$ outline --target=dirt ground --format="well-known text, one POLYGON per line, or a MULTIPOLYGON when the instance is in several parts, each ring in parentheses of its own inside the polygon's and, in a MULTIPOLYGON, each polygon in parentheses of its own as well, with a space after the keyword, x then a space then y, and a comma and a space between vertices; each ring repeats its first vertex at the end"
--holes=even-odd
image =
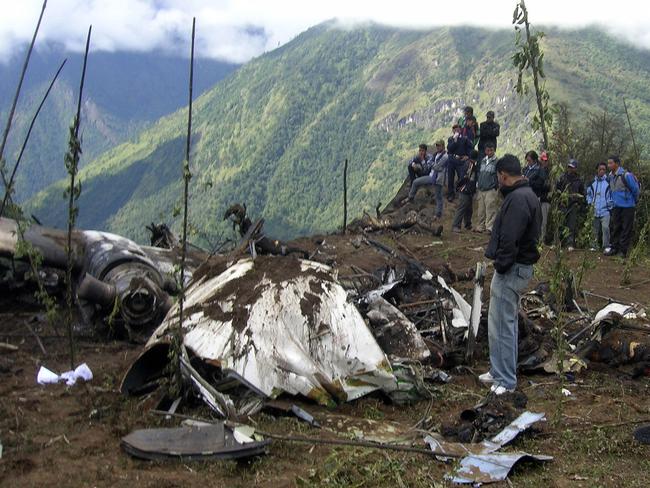
MULTIPOLYGON (((0 315, 0 341, 17 346, 17 351, 0 350, 0 438, 3 448, 0 470, 0 486, 129 486, 150 487, 235 486, 338 486, 448 486, 443 476, 452 468, 427 455, 366 448, 272 442, 268 454, 250 461, 152 462, 135 460, 120 450, 120 438, 136 428, 179 424, 150 414, 154 399, 126 398, 118 390, 122 376, 142 347, 124 342, 80 339, 77 345, 77 362, 87 362, 94 374, 93 381, 72 387, 36 385, 36 375, 40 364, 59 372, 69 368, 66 338, 57 336, 43 321, 30 322, 46 349, 45 355, 25 326, 40 310, 16 304, 9 306, 5 300, 0 315)), ((650 422, 650 377, 632 379, 621 371, 593 363, 588 369, 577 375, 574 382, 565 384, 571 395, 561 396, 558 376, 546 375, 520 376, 519 387, 528 397, 528 411, 545 412, 549 420, 517 438, 509 448, 553 456, 555 460, 541 465, 519 465, 507 482, 493 486, 544 487, 647 487, 650 474, 650 446, 639 444, 631 437, 635 426, 650 422)), ((252 419, 259 430, 277 433, 330 438, 352 438, 355 431, 388 425, 407 431, 424 416, 433 427, 450 420, 485 396, 487 389, 469 372, 453 374, 452 382, 436 387, 433 399, 406 406, 393 405, 378 394, 329 410, 307 402, 300 402, 324 427, 317 430, 292 417, 276 417, 264 412, 252 419)), ((468 232, 451 234, 447 209, 442 244, 430 236, 390 231, 374 238, 406 254, 414 254, 435 273, 447 262, 456 273, 475 266, 489 237, 468 232)), ((575 251, 567 257, 577 273, 586 252, 593 267, 587 270, 582 289, 623 301, 650 305, 650 266, 646 260, 634 269, 631 287, 620 286, 624 262, 587 251, 575 251)), ((296 243, 312 251, 319 245, 323 254, 334 256, 341 275, 353 274, 350 263, 369 271, 386 264, 386 256, 372 247, 354 241, 354 236, 336 236, 299 239, 296 243)), ((531 288, 548 274, 552 253, 546 248, 531 288)), ((580 302, 593 311, 605 305, 607 301, 593 297, 580 302)), ((207 408, 180 409, 189 416, 210 417, 207 408)), ((469 293, 471 282, 453 284, 461 293, 469 293)), ((477 374, 487 369, 484 353, 474 370, 477 374)), ((421 434, 417 446, 425 448, 421 434)))

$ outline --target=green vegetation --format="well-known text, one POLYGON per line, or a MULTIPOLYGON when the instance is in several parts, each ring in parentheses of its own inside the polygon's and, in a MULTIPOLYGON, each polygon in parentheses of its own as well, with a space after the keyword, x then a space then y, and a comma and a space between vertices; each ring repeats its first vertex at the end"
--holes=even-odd
MULTIPOLYGON (((481 122, 486 111, 493 108, 502 127, 498 153, 509 151, 522 156, 527 149, 539 149, 541 134, 530 129, 535 103, 532 96, 520 97, 514 92, 518 73, 512 65, 513 35, 510 31, 492 31, 466 27, 411 31, 375 26, 343 30, 329 23, 313 27, 283 47, 254 59, 195 101, 193 116, 192 157, 195 186, 190 203, 193 228, 200 229, 204 242, 222 240, 233 231, 220 219, 226 207, 235 202, 245 203, 252 218, 265 217, 267 233, 283 238, 336 229, 342 218, 342 175, 344 159, 348 158, 348 211, 352 219, 381 202, 387 203, 405 177, 405 163, 421 141, 432 143, 438 137, 447 137, 451 123, 465 104, 472 105, 481 122)), ((183 133, 188 112, 184 109, 166 117, 134 139, 101 155, 79 173, 85 190, 80 199, 79 227, 107 229, 144 242, 147 223, 163 220, 180 230, 181 219, 172 210, 179 207, 182 181, 183 133)), ((650 137, 650 52, 634 49, 593 28, 567 32, 547 28, 542 43, 547 88, 553 101, 567 102, 580 121, 592 114, 619 116, 623 112, 622 95, 626 98, 634 123, 638 124, 637 141, 650 137)), ((66 221, 60 200, 61 182, 46 189, 30 202, 30 210, 46 224, 60 226, 66 221)))

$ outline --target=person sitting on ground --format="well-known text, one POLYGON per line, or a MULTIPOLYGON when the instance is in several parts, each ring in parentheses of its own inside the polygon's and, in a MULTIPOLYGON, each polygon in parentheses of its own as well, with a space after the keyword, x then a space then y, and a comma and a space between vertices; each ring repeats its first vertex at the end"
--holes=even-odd
POLYGON ((437 220, 442 217, 444 203, 443 194, 443 188, 446 182, 447 176, 448 153, 445 149, 445 141, 441 139, 435 142, 436 152, 433 157, 433 162, 431 168, 431 173, 433 182, 434 194, 436 201, 436 211, 434 219, 437 220))
POLYGON ((521 167, 518 158, 510 154, 505 154, 496 164, 499 184, 504 200, 495 222, 485 256, 494 261, 494 273, 490 287, 490 298, 488 312, 488 335, 490 362, 490 370, 478 377, 483 383, 492 383, 491 392, 497 396, 514 391, 517 386, 518 328, 518 311, 520 298, 533 274, 533 265, 541 258, 537 248, 541 224, 541 210, 539 201, 526 180, 521 174, 521 167))
POLYGON ((475 232, 491 232, 498 209, 499 205, 498 180, 496 166, 497 161, 494 144, 490 142, 485 145, 485 156, 481 162, 478 169, 477 186, 477 197, 478 203, 477 207, 478 219, 477 225, 474 229, 475 232))
POLYGON ((466 162, 472 149, 472 145, 469 139, 462 135, 462 127, 458 124, 452 125, 453 135, 449 137, 447 145, 448 160, 447 171, 447 199, 451 202, 455 197, 455 177, 462 178, 466 162))
POLYGON ((456 189, 460 196, 458 205, 453 219, 452 228, 452 232, 460 233, 462 224, 464 219, 465 230, 471 230, 472 226, 471 222, 473 211, 473 198, 476 191, 476 183, 478 168, 477 162, 478 156, 478 151, 472 149, 468 162, 468 166, 464 177, 458 181, 456 189))
POLYGON ((500 131, 500 125, 495 120, 495 115, 493 111, 488 111, 486 115, 486 120, 480 124, 478 136, 479 136, 478 148, 479 154, 479 161, 482 161, 485 154, 485 145, 492 142, 496 151, 497 146, 497 141, 500 131))
POLYGON ((413 183, 416 178, 428 175, 431 162, 431 155, 427 153, 428 148, 426 144, 422 143, 419 146, 417 155, 412 158, 408 165, 408 173, 411 184, 413 183))
POLYGON ((610 211, 613 206, 612 198, 607 175, 607 165, 604 161, 597 165, 597 173, 592 183, 588 186, 586 198, 589 205, 593 207, 593 239, 592 250, 597 250, 601 241, 603 250, 610 247, 610 211))
POLYGON ((540 236, 540 243, 546 243, 546 232, 549 212, 550 210, 550 201, 549 194, 551 190, 550 173, 550 166, 547 151, 542 151, 540 155, 540 166, 545 172, 545 183, 539 196, 542 212, 542 224, 540 236))
POLYGON ((578 161, 575 159, 570 159, 567 165, 567 169, 555 186, 558 192, 559 204, 558 206, 563 217, 567 232, 563 242, 568 251, 572 251, 576 245, 576 239, 579 213, 585 200, 585 193, 584 184, 577 172, 578 161))
POLYGON ((413 202, 418 191, 421 187, 426 186, 434 185, 437 177, 433 168, 434 163, 434 159, 430 154, 426 154, 427 145, 421 144, 420 147, 420 152, 409 165, 409 175, 411 175, 411 167, 416 166, 413 172, 421 175, 412 180, 408 197, 402 201, 405 203, 413 202), (413 163, 416 159, 422 161, 422 152, 425 151, 426 159, 422 162, 413 163))
POLYGON ((528 179, 531 188, 541 202, 541 197, 547 184, 548 176, 546 170, 540 165, 538 154, 533 150, 526 153, 525 157, 527 164, 523 170, 523 176, 528 179))
POLYGON ((610 247, 605 250, 605 255, 619 255, 623 257, 627 256, 632 239, 635 210, 640 194, 640 189, 638 181, 634 175, 622 167, 620 157, 613 155, 608 158, 608 165, 610 172, 608 179, 612 198, 613 206, 610 219, 611 231, 610 247))

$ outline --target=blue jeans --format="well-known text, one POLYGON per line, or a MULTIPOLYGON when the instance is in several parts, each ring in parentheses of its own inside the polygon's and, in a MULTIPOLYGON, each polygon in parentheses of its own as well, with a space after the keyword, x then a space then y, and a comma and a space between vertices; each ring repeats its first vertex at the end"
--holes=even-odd
POLYGON ((488 315, 488 332, 491 372, 496 384, 509 389, 515 389, 517 385, 516 375, 518 356, 518 311, 521 292, 526 288, 533 273, 533 266, 516 263, 504 274, 495 272, 490 286, 490 299, 488 315))
POLYGON ((420 176, 413 180, 411 184, 411 188, 408 196, 411 201, 415 198, 416 194, 420 187, 433 185, 433 178, 428 175, 420 176))

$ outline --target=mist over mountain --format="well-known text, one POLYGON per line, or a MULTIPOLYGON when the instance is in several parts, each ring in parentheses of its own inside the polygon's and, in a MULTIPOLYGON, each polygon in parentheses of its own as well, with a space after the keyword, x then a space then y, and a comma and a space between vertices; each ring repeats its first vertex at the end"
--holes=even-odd
MULTIPOLYGON (((464 105, 472 105, 480 122, 488 110, 494 110, 501 127, 498 155, 510 150, 521 157, 528 149, 539 149, 539 134, 532 132, 533 99, 515 94, 516 73, 510 60, 514 49, 512 31, 462 27, 407 30, 371 25, 360 28, 338 29, 327 23, 311 28, 282 47, 252 60, 198 98, 194 106, 191 166, 192 171, 190 216, 198 242, 213 242, 233 232, 220 220, 227 206, 235 202, 246 203, 253 218, 265 217, 267 233, 283 237, 333 230, 342 224, 342 171, 345 158, 349 159, 349 212, 353 217, 390 200, 406 175, 405 163, 421 142, 433 143, 438 137, 446 137, 464 105)), ((130 140, 105 152, 81 171, 83 190, 80 201, 79 227, 111 230, 144 241, 146 223, 163 220, 178 228, 179 222, 174 210, 180 205, 187 111, 186 107, 160 120, 130 140)), ((650 138, 650 51, 632 48, 594 28, 570 31, 549 29, 544 42, 547 83, 553 102, 567 102, 574 114, 623 112, 623 96, 631 111, 639 141, 650 138)), ((61 194, 64 185, 60 181, 33 198, 30 209, 48 225, 63 226, 67 218, 61 194)))
MULTIPOLYGON (((83 153, 80 163, 83 167, 103 152, 129 139, 161 117, 188 104, 189 59, 178 56, 174 57, 158 52, 141 53, 129 52, 92 52, 89 58, 83 99, 82 128, 83 153)), ((16 200, 23 201, 65 175, 63 160, 67 147, 68 128, 74 117, 84 55, 64 51, 58 46, 50 46, 33 52, 18 103, 5 157, 8 167, 13 167, 32 117, 60 63, 67 57, 67 62, 39 116, 21 163, 16 184, 16 200)), ((24 60, 24 52, 16 54, 9 63, 0 63, 0 119, 4 126, 14 95, 24 60)), ((199 95, 236 69, 237 65, 206 59, 197 59, 195 63, 194 94, 199 95)))

